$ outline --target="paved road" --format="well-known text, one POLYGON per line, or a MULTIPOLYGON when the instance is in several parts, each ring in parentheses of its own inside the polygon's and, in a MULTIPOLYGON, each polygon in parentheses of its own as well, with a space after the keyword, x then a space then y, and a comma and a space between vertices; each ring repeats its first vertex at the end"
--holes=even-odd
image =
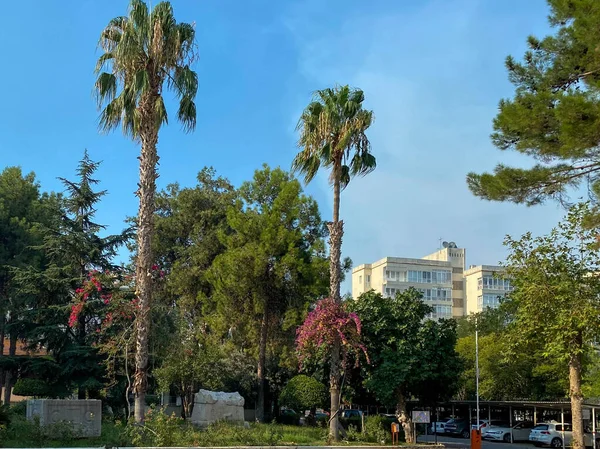
MULTIPOLYGON (((533 445, 525 443, 515 443, 511 444, 505 443, 482 440, 482 449, 536 449, 533 445)), ((468 439, 446 437, 439 435, 437 441, 443 443, 448 447, 459 448, 470 448, 470 440, 468 439)), ((435 436, 428 436, 420 435, 418 439, 419 442, 435 442, 435 436)))

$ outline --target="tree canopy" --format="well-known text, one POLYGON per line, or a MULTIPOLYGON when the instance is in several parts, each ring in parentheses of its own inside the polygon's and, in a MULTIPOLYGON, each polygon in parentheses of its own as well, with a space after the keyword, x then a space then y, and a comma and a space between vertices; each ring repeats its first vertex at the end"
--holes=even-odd
POLYGON ((499 164, 492 173, 469 173, 467 177, 468 186, 475 195, 488 200, 509 201, 531 205, 538 204, 548 199, 566 200, 570 188, 584 185, 596 200, 600 190, 600 160, 598 150, 600 138, 600 55, 596 49, 599 37, 600 9, 597 0, 548 0, 550 11, 549 22, 556 32, 541 39, 532 36, 528 38, 528 50, 520 62, 510 56, 505 60, 510 80, 515 87, 514 98, 500 100, 499 112, 494 121, 494 132, 491 137, 495 146, 502 150, 513 150, 533 158, 537 163, 529 168, 519 168, 499 164))
POLYGON ((385 297, 373 291, 363 294, 348 306, 361 318, 363 337, 371 362, 364 366, 366 385, 384 405, 396 405, 396 413, 405 431, 407 442, 412 442, 413 423, 408 413, 407 402, 413 396, 421 400, 424 404, 431 405, 448 398, 456 391, 461 364, 459 357, 455 352, 456 336, 456 323, 452 320, 435 321, 426 319, 433 309, 422 300, 422 294, 412 287, 391 297, 385 297))

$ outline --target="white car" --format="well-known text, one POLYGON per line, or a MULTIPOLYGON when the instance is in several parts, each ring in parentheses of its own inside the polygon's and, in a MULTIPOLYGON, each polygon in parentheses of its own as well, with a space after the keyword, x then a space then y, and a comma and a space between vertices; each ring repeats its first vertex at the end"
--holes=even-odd
POLYGON ((431 425, 431 433, 434 434, 442 434, 445 432, 444 427, 445 429, 445 425, 450 419, 448 418, 442 418, 444 419, 440 419, 431 425))
POLYGON ((512 441, 528 441, 531 431, 534 427, 533 423, 525 421, 514 424, 512 428, 506 424, 495 424, 492 422, 491 426, 488 427, 485 432, 482 432, 482 438, 487 440, 498 441, 511 442, 511 429, 512 431, 512 441))
MULTIPOLYGON (((564 430, 561 423, 556 422, 552 422, 537 424, 531 431, 528 439, 536 446, 550 446, 554 448, 563 448, 563 436, 565 446, 572 446, 572 428, 571 424, 564 423, 564 430)), ((584 435, 584 445, 587 447, 593 447, 593 437, 591 433, 586 432, 584 435)), ((600 446, 600 438, 596 438, 596 446, 600 446)))

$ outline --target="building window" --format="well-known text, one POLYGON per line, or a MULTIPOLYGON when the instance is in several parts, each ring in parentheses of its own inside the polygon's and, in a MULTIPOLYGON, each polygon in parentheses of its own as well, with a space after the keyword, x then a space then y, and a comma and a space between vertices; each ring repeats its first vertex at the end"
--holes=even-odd
POLYGON ((371 276, 370 275, 366 275, 366 280, 367 284, 370 284, 371 280, 371 276))
POLYGON ((452 317, 452 306, 448 305, 437 305, 437 304, 432 306, 433 310, 429 315, 428 318, 432 319, 436 319, 445 318, 447 319, 452 317))
POLYGON ((452 290, 449 288, 430 288, 426 289, 418 289, 423 295, 423 300, 432 301, 452 301, 452 290))
POLYGON ((451 272, 448 270, 421 271, 410 270, 409 269, 407 278, 408 282, 417 283, 428 283, 443 284, 447 284, 451 282, 451 272))
POLYGON ((395 288, 392 288, 386 287, 385 292, 385 296, 388 297, 393 297, 395 296, 397 291, 400 291, 395 288))
POLYGON ((435 270, 433 271, 432 272, 432 283, 438 283, 443 284, 452 282, 451 281, 451 271, 447 270, 435 270))
POLYGON ((359 284, 362 284, 362 276, 359 276, 359 284))
POLYGON ((510 280, 501 278, 495 277, 491 275, 486 275, 478 279, 478 289, 487 289, 507 291, 512 291, 513 289, 510 280))
POLYGON ((483 310, 487 308, 491 308, 493 309, 497 308, 500 304, 501 300, 501 296, 493 294, 484 294, 478 296, 478 309, 483 310))
POLYGON ((406 280, 406 273, 401 271, 394 271, 386 270, 385 273, 386 280, 392 281, 403 282, 406 280))

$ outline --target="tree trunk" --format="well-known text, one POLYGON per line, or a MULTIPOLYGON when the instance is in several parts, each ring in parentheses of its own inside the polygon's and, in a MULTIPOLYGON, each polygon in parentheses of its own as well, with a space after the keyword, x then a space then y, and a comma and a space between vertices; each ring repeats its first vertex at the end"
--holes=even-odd
POLYGON ((194 394, 191 388, 185 392, 182 396, 182 412, 183 418, 191 418, 193 410, 194 402, 194 394))
MULTIPOLYGON (((583 415, 582 411, 583 395, 581 389, 581 354, 572 355, 569 361, 569 373, 570 395, 572 418, 573 440, 572 445, 573 449, 585 449, 583 423, 583 415)), ((580 343, 582 339, 581 335, 577 336, 580 343)))
POLYGON ((400 424, 401 424, 405 435, 405 439, 406 443, 411 444, 415 444, 414 433, 414 424, 408 413, 407 409, 406 398, 402 392, 397 392, 397 398, 396 415, 400 424))
POLYGON ((268 304, 265 304, 265 309, 263 313, 260 330, 259 349, 258 365, 257 369, 258 387, 257 407, 256 416, 257 421, 264 422, 265 414, 265 379, 266 351, 268 332, 268 304))
MULTIPOLYGON (((0 310, 0 358, 4 357, 4 346, 5 330, 4 325, 5 327, 5 312, 2 310, 0 310)), ((4 384, 4 370, 0 368, 0 394, 2 393, 2 389, 4 384)), ((1 397, 0 400, 1 403, 1 397)))
POLYGON ((135 422, 143 422, 145 413, 145 397, 147 389, 147 375, 149 355, 150 309, 151 309, 153 280, 152 275, 153 256, 152 251, 152 239, 154 231, 155 194, 156 188, 158 157, 157 151, 158 131, 153 111, 158 94, 152 93, 144 96, 140 102, 140 131, 141 147, 138 190, 136 194, 139 198, 139 207, 137 221, 136 297, 138 302, 138 309, 136 317, 136 350, 135 361, 136 369, 133 386, 135 397, 135 422))
MULTIPOLYGON (((4 387, 4 405, 10 405, 12 390, 13 385, 14 387, 14 374, 12 368, 6 371, 4 387)), ((9 357, 14 357, 16 353, 17 337, 16 329, 11 332, 10 337, 9 354, 8 352, 9 357)))
POLYGON ((340 342, 336 340, 332 348, 330 374, 330 419, 329 428, 330 438, 334 441, 338 442, 340 437, 339 430, 340 424, 339 420, 340 402, 341 391, 340 390, 340 375, 341 371, 340 362, 340 342))
MULTIPOLYGON (((341 269, 340 265, 343 230, 343 222, 339 220, 340 198, 341 187, 340 184, 340 175, 341 167, 337 163, 334 169, 334 190, 333 213, 333 221, 327 224, 330 236, 329 240, 330 260, 330 297, 337 302, 341 301, 340 289, 341 277, 341 269)), ((341 394, 340 387, 341 378, 340 353, 340 341, 335 341, 332 348, 330 374, 330 437, 335 442, 339 441, 339 420, 340 398, 341 394)))

